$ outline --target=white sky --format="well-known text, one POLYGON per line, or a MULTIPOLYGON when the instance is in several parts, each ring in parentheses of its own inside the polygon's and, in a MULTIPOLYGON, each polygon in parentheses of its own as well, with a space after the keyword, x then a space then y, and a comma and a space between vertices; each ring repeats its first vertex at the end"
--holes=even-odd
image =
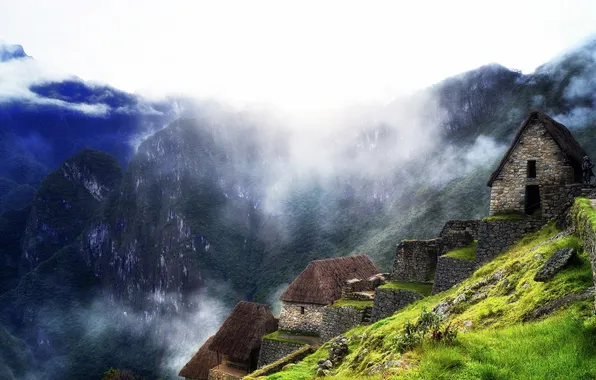
POLYGON ((492 62, 529 72, 539 65, 596 32, 596 0, 529 1, 519 0, 479 1, 452 0, 436 1, 268 1, 246 0, 232 1, 132 0, 0 0, 0 40, 23 45, 27 53, 51 67, 77 75, 87 80, 106 82, 121 89, 153 95, 176 91, 202 97, 215 97, 237 105, 257 103, 272 104, 288 111, 301 112, 337 107, 355 102, 388 101, 397 96, 439 81, 448 76, 492 62))

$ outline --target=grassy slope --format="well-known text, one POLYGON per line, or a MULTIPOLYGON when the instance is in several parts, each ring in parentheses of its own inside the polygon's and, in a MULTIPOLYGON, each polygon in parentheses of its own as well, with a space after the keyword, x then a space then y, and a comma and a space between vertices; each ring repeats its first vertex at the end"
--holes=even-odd
POLYGON ((477 241, 475 241, 468 246, 459 249, 453 250, 445 254, 444 256, 462 260, 473 261, 475 260, 477 245, 477 241))
POLYGON ((432 289, 433 283, 413 282, 401 282, 393 281, 395 282, 390 282, 381 286, 380 288, 385 289, 398 289, 409 290, 417 292, 424 296, 428 296, 432 293, 432 289))
MULTIPOLYGON (((358 327, 348 332, 350 353, 336 370, 336 379, 384 379, 388 378, 421 379, 471 379, 596 378, 595 320, 591 318, 592 300, 574 302, 573 306, 556 311, 544 320, 523 323, 533 310, 565 295, 583 291, 593 284, 589 261, 585 253, 581 252, 577 261, 546 283, 534 282, 533 277, 546 260, 559 249, 565 247, 581 248, 577 236, 560 236, 553 224, 524 238, 507 252, 479 269, 470 279, 450 290, 424 299, 373 325, 358 327), (401 355, 395 350, 394 341, 397 333, 401 332, 406 321, 414 321, 424 308, 430 309, 442 302, 449 302, 452 306, 446 321, 460 325, 461 331, 452 346, 427 343, 411 352, 401 355), (392 366, 370 376, 369 370, 373 365, 401 359, 401 366, 392 366), (454 303, 457 296, 466 300, 454 303)), ((287 370, 268 376, 272 380, 307 379, 314 376, 318 359, 327 357, 328 343, 311 356, 287 370)))

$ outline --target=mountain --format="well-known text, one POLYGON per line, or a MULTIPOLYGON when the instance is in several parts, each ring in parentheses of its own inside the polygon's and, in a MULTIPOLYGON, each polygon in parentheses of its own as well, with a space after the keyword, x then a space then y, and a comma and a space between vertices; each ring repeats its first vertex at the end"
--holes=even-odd
MULTIPOLYGON (((449 78, 407 99, 402 99, 353 119, 346 128, 329 132, 295 130, 279 122, 271 123, 253 115, 180 100, 150 102, 115 89, 70 78, 29 84, 29 97, 0 100, 0 206, 6 210, 0 217, 0 259, 5 264, 0 289, 0 325, 6 329, 6 342, 18 341, 20 364, 42 378, 98 378, 110 367, 127 368, 151 378, 175 371, 165 365, 172 346, 168 322, 181 320, 180 332, 199 331, 202 340, 217 321, 209 315, 230 308, 238 299, 274 303, 277 294, 313 259, 367 252, 381 269, 388 270, 396 244, 403 238, 429 238, 436 235, 446 220, 477 218, 486 215, 489 195, 485 180, 529 109, 539 107, 567 125, 591 156, 595 154, 594 82, 596 44, 590 43, 526 75, 492 64, 449 78), (126 349, 134 343, 137 355, 126 349)), ((22 371, 5 359, 0 370, 22 379, 22 371)), ((7 62, 23 64, 19 56, 7 62)))

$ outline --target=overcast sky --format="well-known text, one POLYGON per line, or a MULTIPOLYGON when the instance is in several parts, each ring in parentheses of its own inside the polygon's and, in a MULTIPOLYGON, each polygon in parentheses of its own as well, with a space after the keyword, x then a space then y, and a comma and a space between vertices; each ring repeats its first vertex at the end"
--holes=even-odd
POLYGON ((198 96, 213 96, 236 104, 251 103, 272 104, 291 111, 300 112, 339 106, 354 102, 387 101, 396 96, 432 84, 446 77, 493 61, 527 72, 596 33, 596 0, 531 1, 517 0, 481 1, 452 0, 448 1, 290 1, 102 0, 0 0, 0 40, 23 45, 28 54, 52 67, 75 74, 85 79, 104 82, 125 90, 155 95, 170 92, 183 92, 198 96))

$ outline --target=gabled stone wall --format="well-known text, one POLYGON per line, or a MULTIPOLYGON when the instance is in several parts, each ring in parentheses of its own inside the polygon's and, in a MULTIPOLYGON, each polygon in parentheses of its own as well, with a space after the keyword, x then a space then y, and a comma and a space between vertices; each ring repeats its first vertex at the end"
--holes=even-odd
POLYGON ((324 305, 305 304, 295 303, 282 301, 282 307, 279 320, 279 329, 297 332, 314 333, 319 335, 323 319, 324 305), (301 313, 301 307, 304 307, 304 314, 301 313))
POLYGON ((490 215, 511 212, 525 213, 525 190, 527 185, 540 185, 542 209, 543 215, 555 215, 556 211, 551 209, 552 205, 545 203, 542 197, 542 186, 561 186, 574 183, 574 169, 564 155, 555 141, 540 122, 536 121, 533 125, 528 126, 498 176, 493 183, 491 188, 490 215), (527 178, 528 160, 536 160, 536 178, 527 178))

